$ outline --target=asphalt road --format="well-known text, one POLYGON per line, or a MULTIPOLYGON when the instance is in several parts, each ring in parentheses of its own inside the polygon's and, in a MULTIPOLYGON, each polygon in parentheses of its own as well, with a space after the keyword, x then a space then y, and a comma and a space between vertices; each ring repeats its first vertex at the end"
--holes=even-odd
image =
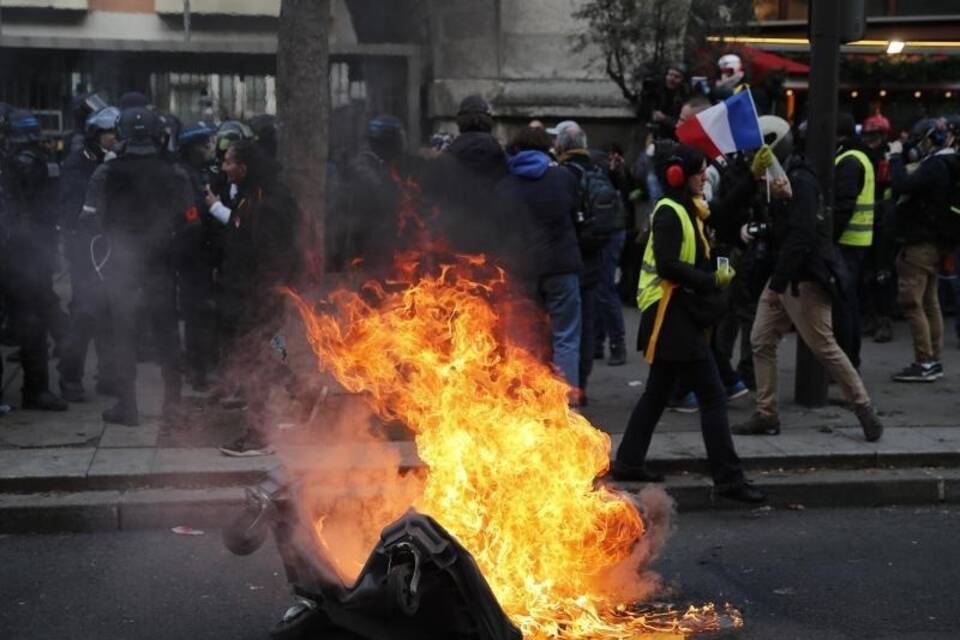
MULTIPOLYGON (((932 640, 957 638, 960 619, 960 546, 955 533, 960 529, 960 508, 893 508, 870 510, 722 511, 681 515, 658 567, 669 587, 669 598, 677 602, 730 601, 743 609, 747 627, 733 637, 748 639, 811 639, 932 640)), ((261 640, 288 602, 278 556, 270 544, 252 557, 236 558, 222 548, 217 531, 191 538, 162 531, 45 536, 0 536, 0 638, 7 640, 105 640, 202 639, 261 640)))

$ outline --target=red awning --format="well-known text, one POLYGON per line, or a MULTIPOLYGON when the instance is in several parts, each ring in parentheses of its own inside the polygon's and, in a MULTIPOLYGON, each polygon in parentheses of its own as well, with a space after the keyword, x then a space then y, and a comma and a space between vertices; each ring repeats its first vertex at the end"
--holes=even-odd
POLYGON ((783 71, 788 75, 808 75, 811 68, 807 65, 776 54, 744 45, 740 51, 745 63, 750 69, 753 79, 759 79, 772 72, 783 71))

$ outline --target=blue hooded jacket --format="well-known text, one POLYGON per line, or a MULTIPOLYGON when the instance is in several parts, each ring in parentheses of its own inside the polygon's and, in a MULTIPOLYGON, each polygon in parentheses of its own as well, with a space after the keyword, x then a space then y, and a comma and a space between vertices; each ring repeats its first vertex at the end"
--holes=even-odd
POLYGON ((569 170, 551 164, 551 158, 543 151, 525 150, 510 157, 508 161, 509 174, 499 182, 496 192, 503 202, 501 213, 508 241, 517 245, 507 250, 516 261, 522 277, 534 280, 547 276, 582 272, 582 264, 574 223, 578 206, 578 181, 569 170))
POLYGON ((511 174, 519 177, 536 180, 542 177, 550 166, 551 161, 549 156, 541 151, 533 150, 526 150, 509 157, 508 162, 508 169, 511 174))

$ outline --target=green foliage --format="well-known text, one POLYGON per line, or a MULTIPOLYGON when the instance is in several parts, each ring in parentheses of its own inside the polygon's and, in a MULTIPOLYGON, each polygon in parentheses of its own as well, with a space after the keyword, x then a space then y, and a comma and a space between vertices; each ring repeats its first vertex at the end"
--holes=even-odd
POLYGON ((845 56, 841 62, 840 78, 844 82, 855 86, 883 88, 886 84, 903 84, 913 86, 928 84, 939 84, 960 77, 960 58, 950 56, 938 57, 930 57, 882 56, 871 58, 845 56))

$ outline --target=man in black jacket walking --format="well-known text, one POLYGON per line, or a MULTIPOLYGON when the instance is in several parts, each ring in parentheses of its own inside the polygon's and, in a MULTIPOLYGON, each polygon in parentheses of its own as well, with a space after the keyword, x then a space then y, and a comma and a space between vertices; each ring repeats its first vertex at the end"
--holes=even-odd
POLYGON ((909 324, 913 340, 915 361, 892 377, 897 382, 932 382, 944 376, 940 355, 943 345, 943 321, 939 303, 937 273, 942 259, 950 247, 943 246, 937 230, 937 217, 946 210, 954 186, 955 134, 943 123, 930 121, 918 146, 926 156, 912 174, 907 173, 899 143, 892 143, 889 156, 892 187, 895 196, 901 197, 897 211, 898 234, 904 238, 904 246, 897 259, 898 289, 898 302, 909 324))
POLYGON ((801 154, 795 154, 788 164, 788 179, 775 180, 771 188, 777 201, 772 205, 774 272, 761 296, 751 336, 757 385, 756 412, 749 421, 734 428, 734 433, 742 435, 779 435, 777 350, 780 342, 792 325, 828 372, 838 383, 853 406, 868 442, 877 440, 882 436, 883 428, 859 375, 836 342, 831 325, 831 308, 835 282, 831 230, 826 228, 821 191, 815 175, 801 154))

